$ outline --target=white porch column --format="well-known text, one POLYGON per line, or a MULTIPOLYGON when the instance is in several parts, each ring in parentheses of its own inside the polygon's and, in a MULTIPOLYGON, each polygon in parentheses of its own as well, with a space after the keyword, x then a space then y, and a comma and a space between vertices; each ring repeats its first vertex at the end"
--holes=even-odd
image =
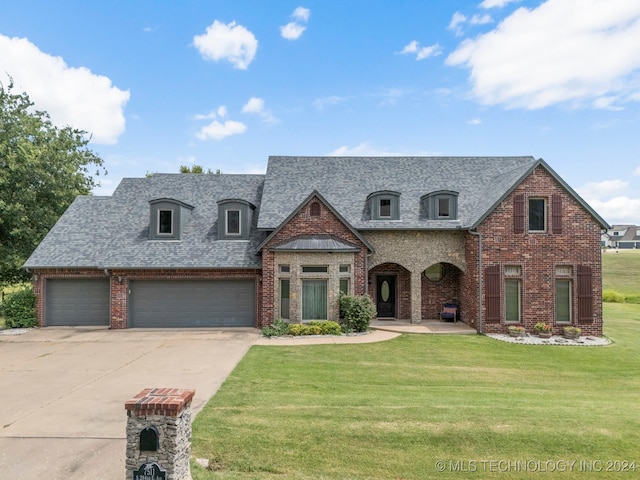
POLYGON ((421 271, 411 271, 411 322, 414 324, 422 322, 421 303, 421 271))

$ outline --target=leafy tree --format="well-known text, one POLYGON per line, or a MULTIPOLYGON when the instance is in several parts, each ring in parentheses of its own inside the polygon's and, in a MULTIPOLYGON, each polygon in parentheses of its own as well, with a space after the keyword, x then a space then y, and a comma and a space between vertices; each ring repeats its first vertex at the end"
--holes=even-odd
MULTIPOLYGON (((204 172, 204 168, 200 165, 195 164, 190 167, 182 165, 180 167, 180 173, 203 174, 204 172)), ((222 173, 220 169, 217 169, 215 173, 209 168, 206 173, 209 174, 215 174, 219 175, 222 173)))
POLYGON ((97 176, 104 171, 103 160, 86 147, 89 141, 86 132, 69 127, 59 128, 53 125, 47 113, 33 109, 33 104, 26 93, 14 94, 12 80, 7 87, 0 83, 0 282, 15 282, 28 279, 29 275, 21 269, 25 261, 77 195, 88 195, 96 184, 91 172, 97 176))

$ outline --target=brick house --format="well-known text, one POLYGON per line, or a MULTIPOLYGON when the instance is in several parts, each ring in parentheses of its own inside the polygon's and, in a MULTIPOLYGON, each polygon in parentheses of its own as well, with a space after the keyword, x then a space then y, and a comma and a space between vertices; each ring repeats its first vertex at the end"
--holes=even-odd
POLYGON ((24 265, 32 272, 40 325, 107 325, 111 327, 262 326, 282 317, 298 323, 313 319, 338 319, 338 293, 369 294, 376 304, 379 317, 417 322, 437 318, 445 301, 459 304, 460 319, 484 333, 504 332, 507 324, 521 324, 529 330, 540 320, 554 325, 558 333, 563 325, 579 325, 586 334, 602 335, 600 234, 609 226, 543 161, 529 157, 270 157, 266 175, 228 175, 156 174, 149 178, 123 180, 111 197, 78 197, 24 265))

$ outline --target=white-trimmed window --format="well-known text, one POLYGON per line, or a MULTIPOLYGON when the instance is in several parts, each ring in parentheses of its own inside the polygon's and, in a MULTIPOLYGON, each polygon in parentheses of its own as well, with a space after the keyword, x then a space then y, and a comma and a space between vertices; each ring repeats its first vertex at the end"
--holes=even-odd
POLYGON ((546 210, 546 199, 542 198, 529 198, 528 203, 528 232, 545 232, 546 230, 547 217, 546 210))
POLYGON ((573 266, 559 265, 556 266, 555 295, 555 320, 557 324, 570 324, 572 319, 572 286, 573 266))
POLYGON ((504 299, 505 303, 505 322, 510 323, 519 323, 521 320, 521 299, 522 295, 521 266, 515 265, 511 265, 504 268, 505 280, 505 295, 504 299))

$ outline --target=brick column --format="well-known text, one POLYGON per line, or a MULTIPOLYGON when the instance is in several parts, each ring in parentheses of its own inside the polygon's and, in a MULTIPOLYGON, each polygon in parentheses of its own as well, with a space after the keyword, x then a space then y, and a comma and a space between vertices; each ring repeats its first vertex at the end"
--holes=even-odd
POLYGON ((126 479, 153 478, 161 478, 167 480, 191 480, 189 460, 191 448, 191 404, 195 391, 170 388, 149 388, 142 391, 133 398, 125 403, 128 418, 127 422, 126 479))

